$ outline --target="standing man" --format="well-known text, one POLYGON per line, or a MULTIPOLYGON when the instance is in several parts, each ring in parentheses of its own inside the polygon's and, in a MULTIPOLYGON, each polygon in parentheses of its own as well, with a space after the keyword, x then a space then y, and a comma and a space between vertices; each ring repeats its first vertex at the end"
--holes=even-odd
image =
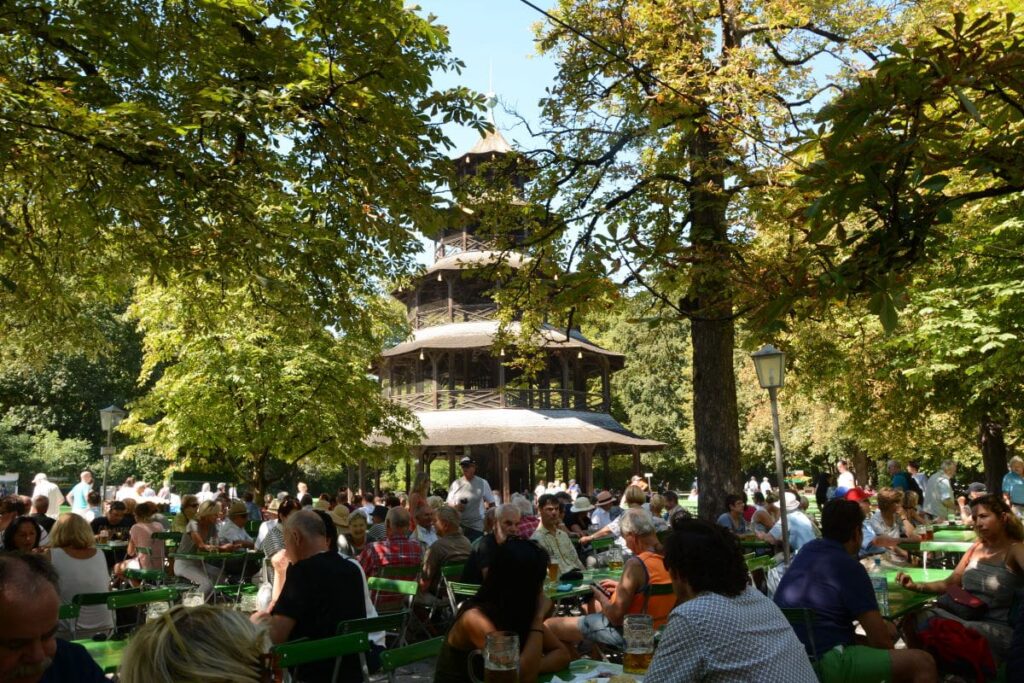
POLYGON ((92 489, 93 476, 91 472, 87 470, 80 473, 80 482, 73 487, 66 498, 67 502, 71 506, 72 512, 85 517, 86 513, 89 508, 88 496, 92 489))
POLYGON ((921 683, 937 681, 937 673, 934 659, 924 650, 895 649, 895 628, 882 618, 867 572, 856 559, 862 543, 864 515, 858 503, 846 500, 832 500, 822 510, 822 538, 810 542, 796 553, 773 598, 780 608, 809 608, 815 615, 809 635, 804 624, 793 624, 798 637, 807 646, 813 642, 819 654, 818 662, 820 679, 825 683, 851 682, 862 683, 887 681, 896 682, 912 681, 921 683), (857 639, 854 621, 859 623, 866 635, 857 639))
POLYGON ((559 564, 559 576, 574 569, 583 570, 584 568, 566 531, 559 527, 562 520, 562 507, 555 496, 546 494, 539 499, 541 523, 529 540, 536 542, 547 551, 551 562, 559 564))
POLYGON ((476 463, 469 457, 463 457, 460 463, 463 472, 463 476, 452 483, 447 496, 447 504, 461 510, 461 524, 465 535, 472 542, 483 535, 483 517, 485 504, 493 505, 495 501, 494 495, 488 482, 482 478, 476 476, 476 463))
MULTIPOLYGON (((267 623, 271 641, 276 644, 305 638, 315 640, 335 635, 338 622, 366 617, 365 580, 355 564, 328 550, 324 524, 315 512, 299 510, 289 516, 284 525, 285 554, 290 562, 281 594, 268 613, 256 611, 251 618, 254 623, 267 623)), ((333 659, 301 666, 301 680, 317 683, 331 681, 335 663, 333 659)), ((363 680, 359 659, 355 654, 342 658, 338 680, 351 683, 363 680)))
POLYGON ((848 490, 856 488, 856 482, 853 474, 849 469, 848 462, 844 459, 842 459, 837 462, 837 469, 839 473, 837 479, 837 489, 844 489, 848 490))
MULTIPOLYGON (((922 493, 926 487, 928 478, 924 473, 920 471, 919 464, 916 460, 910 460, 907 465, 907 470, 911 477, 917 484, 922 493)), ((921 502, 923 503, 923 493, 921 502)))
POLYGON ((60 512, 59 508, 64 499, 57 485, 49 481, 46 474, 42 473, 38 473, 33 480, 35 487, 32 496, 33 500, 40 496, 47 496, 49 503, 46 515, 55 521, 58 517, 60 512))
POLYGON ((947 459, 942 462, 939 470, 928 479, 925 489, 924 513, 932 519, 946 520, 949 513, 956 513, 958 509, 952 488, 951 479, 956 475, 957 465, 952 459, 947 459))

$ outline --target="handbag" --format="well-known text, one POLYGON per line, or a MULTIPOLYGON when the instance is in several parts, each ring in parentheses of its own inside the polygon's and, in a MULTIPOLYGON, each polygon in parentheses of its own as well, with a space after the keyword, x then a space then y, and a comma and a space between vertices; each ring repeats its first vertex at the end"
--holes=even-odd
POLYGON ((963 620, 972 621, 982 620, 989 608, 988 604, 959 586, 950 586, 947 590, 936 602, 939 607, 963 620))

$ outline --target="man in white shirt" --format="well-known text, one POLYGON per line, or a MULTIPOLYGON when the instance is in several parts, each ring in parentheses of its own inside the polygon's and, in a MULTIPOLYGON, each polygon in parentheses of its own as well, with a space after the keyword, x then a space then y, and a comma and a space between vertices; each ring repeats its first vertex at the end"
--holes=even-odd
POLYGON ((755 476, 752 476, 749 481, 744 485, 744 491, 747 495, 752 500, 754 493, 758 493, 759 489, 758 483, 755 476))
POLYGON ((461 523, 465 535, 471 542, 483 535, 483 517, 486 504, 495 505, 495 497, 488 482, 482 478, 476 476, 476 463, 469 457, 464 457, 460 462, 463 472, 463 476, 451 483, 447 498, 447 504, 459 510, 461 517, 461 523))
POLYGON ((536 502, 541 496, 546 494, 547 490, 547 486, 545 480, 541 479, 534 491, 534 497, 536 502))
POLYGON ((38 473, 33 480, 35 487, 32 496, 33 500, 40 496, 46 497, 49 502, 45 515, 53 520, 57 519, 60 513, 60 506, 63 502, 64 498, 57 485, 49 481, 46 474, 42 473, 38 473))
POLYGON ((933 519, 946 520, 949 513, 957 513, 957 504, 952 490, 951 479, 956 475, 957 465, 952 459, 947 459, 942 462, 940 469, 928 479, 925 489, 924 513, 933 519))
POLYGON ((849 471, 848 462, 845 460, 839 460, 837 463, 837 469, 839 473, 837 479, 837 488, 851 490, 857 487, 853 473, 849 471))
POLYGON ((772 486, 767 477, 764 477, 760 485, 760 490, 762 494, 766 496, 772 490, 772 486))
POLYGON ((245 525, 248 519, 248 511, 243 501, 237 500, 232 502, 228 510, 224 521, 218 525, 218 541, 222 543, 226 542, 235 544, 236 548, 244 547, 251 549, 255 548, 255 543, 245 530, 245 525))

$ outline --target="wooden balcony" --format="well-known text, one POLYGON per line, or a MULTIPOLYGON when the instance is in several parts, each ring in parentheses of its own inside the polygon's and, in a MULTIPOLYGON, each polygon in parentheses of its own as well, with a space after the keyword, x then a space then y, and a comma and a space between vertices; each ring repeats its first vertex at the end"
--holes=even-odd
POLYGON ((563 409, 593 412, 607 412, 609 407, 601 393, 591 393, 571 390, 507 388, 503 391, 499 389, 451 390, 444 389, 419 393, 395 393, 390 396, 391 400, 413 410, 493 409, 498 408, 519 408, 541 410, 559 410, 563 409))
POLYGON ((447 303, 424 306, 410 310, 408 317, 409 322, 413 329, 420 329, 449 323, 464 322, 486 321, 496 319, 498 308, 496 303, 468 304, 453 304, 449 307, 447 303))

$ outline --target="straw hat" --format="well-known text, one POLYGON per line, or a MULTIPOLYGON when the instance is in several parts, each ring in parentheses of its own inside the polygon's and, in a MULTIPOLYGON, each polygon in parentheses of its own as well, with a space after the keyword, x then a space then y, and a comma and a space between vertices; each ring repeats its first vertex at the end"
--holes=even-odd
POLYGON ((570 512, 574 513, 592 511, 595 507, 586 496, 579 496, 573 503, 570 512))
POLYGON ((347 531, 349 527, 349 511, 344 505, 338 504, 330 513, 331 518, 336 528, 343 531, 347 531))
POLYGON ((604 507, 610 505, 614 502, 613 496, 606 490, 600 492, 597 497, 595 502, 598 507, 604 507))
POLYGON ((276 515, 280 507, 281 503, 280 499, 274 497, 271 501, 267 507, 267 512, 271 513, 276 515))
POLYGON ((786 508, 788 512, 797 512, 800 508, 800 499, 797 495, 790 492, 785 492, 785 500, 786 508))
POLYGON ((246 507, 244 502, 240 500, 234 500, 229 507, 227 515, 229 517, 242 514, 247 515, 248 511, 246 507))
POLYGON ((196 513, 196 519, 200 519, 207 516, 219 514, 220 508, 217 502, 208 500, 201 503, 196 513))

